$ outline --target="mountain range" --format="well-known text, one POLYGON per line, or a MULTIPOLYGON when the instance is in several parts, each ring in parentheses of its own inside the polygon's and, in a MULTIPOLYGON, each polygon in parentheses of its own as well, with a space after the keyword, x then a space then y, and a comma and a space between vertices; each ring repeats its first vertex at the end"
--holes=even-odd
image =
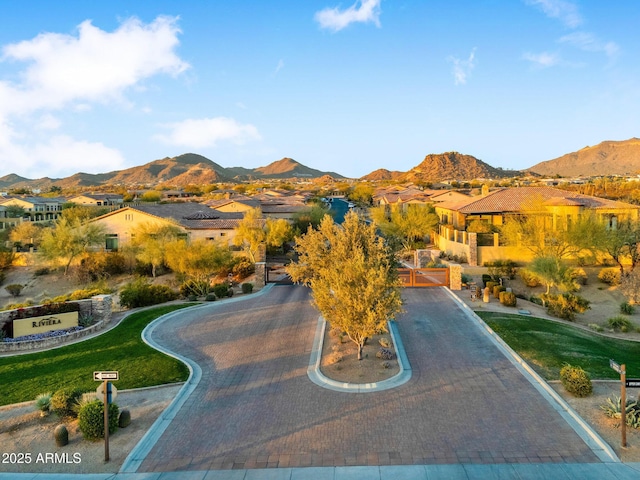
POLYGON ((238 167, 225 168, 201 155, 190 153, 175 157, 156 160, 143 165, 101 174, 78 173, 65 178, 52 178, 46 177, 33 180, 11 174, 0 178, 0 189, 23 188, 47 190, 54 185, 64 188, 87 187, 106 185, 120 185, 127 186, 164 184, 174 186, 183 186, 191 184, 203 184, 260 179, 317 178, 328 175, 334 178, 345 178, 336 173, 320 171, 305 166, 290 158, 284 158, 266 166, 253 169, 238 167))
MULTIPOLYGON (((481 178, 503 178, 532 175, 569 177, 611 175, 628 175, 640 173, 640 139, 632 138, 624 141, 606 141, 557 158, 539 163, 523 171, 496 168, 470 155, 453 152, 427 155, 421 163, 405 172, 378 169, 361 178, 363 180, 394 180, 406 182, 434 182, 450 180, 469 180, 481 178)), ((176 157, 160 159, 135 167, 101 174, 77 173, 67 178, 52 178, 46 177, 34 180, 11 174, 0 178, 0 189, 20 188, 48 190, 53 185, 65 188, 90 187, 104 185, 119 185, 126 186, 163 184, 173 186, 267 179, 314 178, 329 176, 335 179, 345 178, 334 172, 326 172, 310 168, 290 158, 283 158, 266 166, 253 169, 238 167, 225 168, 203 156, 191 152, 176 157)))

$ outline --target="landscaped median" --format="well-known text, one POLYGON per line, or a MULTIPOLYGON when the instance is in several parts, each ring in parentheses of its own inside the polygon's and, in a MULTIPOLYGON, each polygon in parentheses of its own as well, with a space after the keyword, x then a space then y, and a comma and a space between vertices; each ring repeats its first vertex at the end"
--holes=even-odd
POLYGON ((141 311, 129 315, 117 326, 100 336, 74 344, 41 352, 0 358, 0 406, 32 400, 40 393, 53 392, 65 387, 77 388, 83 391, 92 391, 97 387, 92 375, 94 371, 111 370, 119 370, 120 378, 116 385, 118 389, 130 389, 185 381, 189 374, 187 367, 181 362, 155 350, 142 341, 141 332, 152 320, 175 310, 192 306, 194 304, 172 304, 141 311))

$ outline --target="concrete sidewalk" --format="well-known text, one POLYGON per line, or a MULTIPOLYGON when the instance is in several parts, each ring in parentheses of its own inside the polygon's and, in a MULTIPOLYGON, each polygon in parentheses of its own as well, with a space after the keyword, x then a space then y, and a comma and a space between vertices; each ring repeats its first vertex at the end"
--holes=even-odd
POLYGON ((438 465, 323 467, 195 471, 155 472, 151 473, 87 474, 72 475, 66 474, 30 474, 0 473, 0 480, 59 480, 71 478, 75 480, 307 480, 497 480, 509 479, 536 480, 628 480, 637 480, 640 476, 640 463, 626 464, 616 463, 566 464, 568 463, 552 464, 547 463, 535 464, 458 464, 438 465))

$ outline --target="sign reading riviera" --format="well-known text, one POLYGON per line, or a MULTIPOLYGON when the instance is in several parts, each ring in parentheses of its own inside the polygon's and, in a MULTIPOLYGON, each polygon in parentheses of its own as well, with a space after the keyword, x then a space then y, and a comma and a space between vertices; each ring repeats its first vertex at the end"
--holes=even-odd
POLYGON ((13 338, 21 336, 47 332, 53 330, 65 329, 78 326, 78 312, 67 312, 58 314, 22 319, 13 321, 13 338))

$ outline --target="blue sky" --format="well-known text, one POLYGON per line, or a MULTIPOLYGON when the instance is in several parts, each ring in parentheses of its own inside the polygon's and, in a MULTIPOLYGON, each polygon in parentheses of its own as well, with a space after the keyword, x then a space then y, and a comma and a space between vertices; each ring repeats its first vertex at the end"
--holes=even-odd
POLYGON ((420 163, 426 154, 456 151, 472 155, 498 168, 520 169, 605 140, 624 140, 640 134, 640 4, 635 0, 613 2, 565 0, 402 0, 208 1, 99 2, 38 0, 27 2, 3 2, 0 23, 0 176, 13 172, 30 178, 66 176, 80 171, 92 173, 107 172, 189 152, 201 154, 223 166, 260 167, 287 156, 311 167, 357 178, 379 168, 405 171, 420 163))

